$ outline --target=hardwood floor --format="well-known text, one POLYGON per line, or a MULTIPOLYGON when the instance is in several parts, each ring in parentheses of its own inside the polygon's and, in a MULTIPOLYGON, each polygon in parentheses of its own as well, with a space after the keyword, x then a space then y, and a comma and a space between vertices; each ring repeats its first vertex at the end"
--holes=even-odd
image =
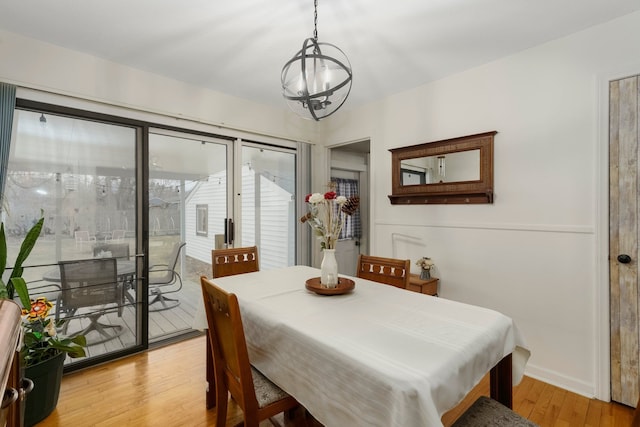
MULTIPOLYGON (((185 426, 194 427, 215 425, 216 410, 207 411, 205 407, 205 337, 200 337, 67 375, 63 379, 60 398, 56 410, 37 427, 98 426, 185 426)), ((520 385, 514 388, 513 400, 515 410, 543 427, 606 426, 630 426, 633 409, 622 405, 589 399, 525 376, 520 385)), ((444 415, 442 419, 445 427, 450 426, 461 413, 481 394, 488 395, 489 385, 487 375, 460 405, 444 415)), ((235 425, 242 421, 240 409, 231 402, 229 407, 228 426, 235 425)))

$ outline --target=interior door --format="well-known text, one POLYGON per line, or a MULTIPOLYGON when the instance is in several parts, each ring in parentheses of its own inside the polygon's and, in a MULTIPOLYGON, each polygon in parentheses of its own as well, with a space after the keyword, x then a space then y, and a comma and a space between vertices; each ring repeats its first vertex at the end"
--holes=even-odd
POLYGON ((638 163, 639 77, 636 76, 610 82, 609 166, 610 184, 610 305, 611 327, 611 390, 612 400, 634 407, 638 401, 640 372, 639 360, 640 348, 639 336, 640 330, 639 288, 638 279, 638 222, 640 217, 638 192, 639 162, 638 163))

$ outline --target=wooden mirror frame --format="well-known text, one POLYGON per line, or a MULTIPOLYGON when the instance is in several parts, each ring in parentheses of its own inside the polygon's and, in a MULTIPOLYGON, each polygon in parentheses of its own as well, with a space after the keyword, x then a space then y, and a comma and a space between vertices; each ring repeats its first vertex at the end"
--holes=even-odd
POLYGON ((388 150, 392 153, 392 194, 388 196, 392 204, 470 204, 493 203, 493 142, 496 131, 495 131, 392 149, 388 150), (402 172, 401 161, 408 159, 443 155, 480 149, 479 180, 408 185, 402 185, 402 172))

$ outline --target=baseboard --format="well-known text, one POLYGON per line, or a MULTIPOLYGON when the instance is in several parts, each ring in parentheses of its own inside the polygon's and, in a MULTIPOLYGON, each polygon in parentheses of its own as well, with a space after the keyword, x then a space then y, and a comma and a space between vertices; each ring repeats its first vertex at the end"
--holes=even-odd
POLYGON ((528 364, 525 370, 525 375, 535 379, 563 389, 589 398, 596 398, 595 385, 592 383, 587 383, 551 370, 544 369, 528 364))

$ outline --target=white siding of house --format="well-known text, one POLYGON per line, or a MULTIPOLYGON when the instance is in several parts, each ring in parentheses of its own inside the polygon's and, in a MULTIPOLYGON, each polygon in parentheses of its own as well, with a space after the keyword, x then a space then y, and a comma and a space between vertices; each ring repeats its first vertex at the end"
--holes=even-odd
POLYGON ((292 264, 292 257, 295 253, 291 248, 292 232, 291 219, 295 212, 291 198, 291 194, 266 177, 259 176, 259 185, 260 206, 255 205, 256 198, 255 171, 245 167, 243 171, 242 214, 242 241, 241 245, 246 246, 257 244, 259 248, 260 269, 269 269, 287 266, 292 264), (260 214, 260 223, 259 238, 256 237, 256 213, 260 214))
POLYGON ((185 216, 185 228, 186 254, 191 257, 207 263, 211 263, 211 251, 214 247, 215 243, 215 234, 224 234, 224 220, 227 216, 226 207, 226 172, 224 171, 209 177, 208 181, 201 182, 190 194, 186 201, 185 216), (208 205, 208 236, 198 236, 196 233, 196 205, 208 205))

